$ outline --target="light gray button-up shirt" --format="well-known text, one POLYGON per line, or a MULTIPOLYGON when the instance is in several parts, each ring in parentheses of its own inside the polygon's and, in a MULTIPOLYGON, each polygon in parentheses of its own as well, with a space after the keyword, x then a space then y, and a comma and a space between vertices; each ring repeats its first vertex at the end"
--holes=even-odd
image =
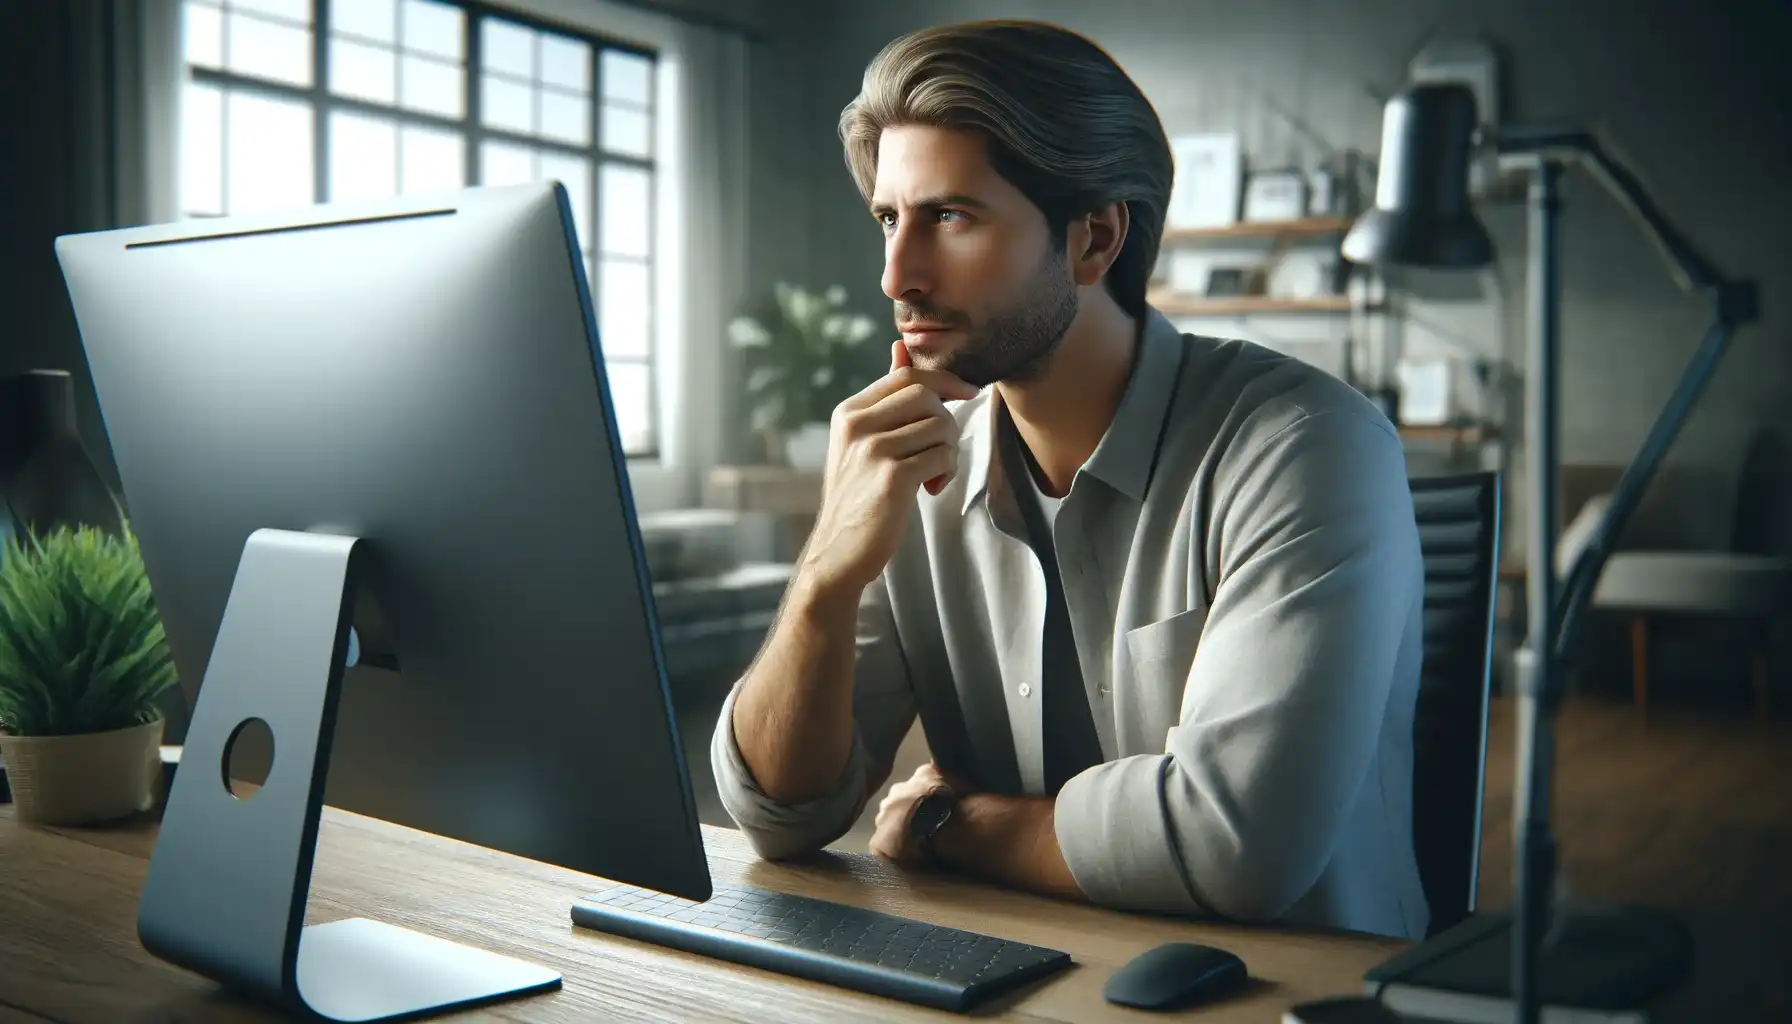
MULTIPOLYGON (((1059 507, 1054 533, 1076 651, 1105 761, 1071 778, 1054 800, 1055 833, 1070 872, 1092 902, 1127 909, 1344 928, 1417 939, 1429 920, 1412 844, 1412 727, 1421 661, 1423 571, 1402 446, 1388 420, 1361 394, 1323 371, 1253 344, 1185 335, 1152 310, 1116 418, 1059 507)), ((960 471, 940 495, 916 494, 916 513, 894 559, 860 602, 854 682, 855 737, 846 770, 829 796, 795 806, 773 802, 756 786, 733 738, 731 693, 713 735, 713 762, 722 803, 764 857, 816 849, 843 834, 887 777, 895 751, 918 714, 936 762, 996 794, 1041 795, 1045 783, 1039 691, 1046 584, 996 448, 996 391, 952 407, 962 427, 960 471)))

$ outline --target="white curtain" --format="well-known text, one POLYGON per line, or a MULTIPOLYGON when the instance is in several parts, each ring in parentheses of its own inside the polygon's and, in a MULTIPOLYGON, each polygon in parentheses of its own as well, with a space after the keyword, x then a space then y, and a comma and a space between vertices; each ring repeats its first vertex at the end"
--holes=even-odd
POLYGON ((76 230, 98 230, 170 221, 178 218, 178 116, 184 67, 181 0, 62 0, 69 49, 68 92, 73 161, 70 178, 76 230))
POLYGON ((673 422, 662 423, 677 459, 679 504, 694 504, 701 488, 701 475, 718 462, 724 450, 726 396, 726 324, 745 297, 747 259, 747 42, 734 32, 678 23, 662 55, 672 117, 667 122, 666 176, 676 193, 675 212, 661 238, 671 287, 661 289, 659 315, 668 339, 677 339, 663 372, 683 393, 671 408, 673 422))

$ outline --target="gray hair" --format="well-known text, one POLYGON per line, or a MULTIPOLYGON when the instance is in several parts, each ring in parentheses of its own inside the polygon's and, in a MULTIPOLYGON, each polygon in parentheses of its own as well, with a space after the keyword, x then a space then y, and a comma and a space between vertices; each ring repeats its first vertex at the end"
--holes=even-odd
POLYGON ((1118 201, 1127 204, 1129 224, 1122 250, 1104 278, 1111 296, 1132 316, 1143 317, 1147 287, 1158 253, 1174 171, 1169 145, 1157 113, 1132 80, 1105 51, 1085 37, 1061 27, 1037 21, 989 20, 934 27, 900 37, 883 48, 865 69, 860 93, 843 111, 838 125, 847 163, 862 196, 869 201, 874 186, 879 139, 885 128, 906 125, 972 128, 987 136, 992 165, 1045 213, 1056 244, 1062 247, 1070 220, 1118 201))

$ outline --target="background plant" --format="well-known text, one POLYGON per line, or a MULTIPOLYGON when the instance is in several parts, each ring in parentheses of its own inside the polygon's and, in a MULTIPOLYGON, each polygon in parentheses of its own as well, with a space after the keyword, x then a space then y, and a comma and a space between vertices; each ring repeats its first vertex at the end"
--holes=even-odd
POLYGON ((772 301, 758 313, 737 316, 727 328, 732 345, 743 352, 747 366, 746 388, 751 401, 750 424, 755 433, 771 430, 791 431, 808 423, 828 421, 834 406, 879 376, 871 348, 863 344, 875 330, 871 317, 847 312, 845 287, 835 285, 819 295, 781 281, 774 286, 772 301))
POLYGON ((64 735, 112 730, 147 723, 159 716, 158 701, 178 681, 136 538, 127 525, 120 535, 109 534, 92 527, 59 526, 42 537, 8 538, 0 565, 0 730, 17 735, 64 735))

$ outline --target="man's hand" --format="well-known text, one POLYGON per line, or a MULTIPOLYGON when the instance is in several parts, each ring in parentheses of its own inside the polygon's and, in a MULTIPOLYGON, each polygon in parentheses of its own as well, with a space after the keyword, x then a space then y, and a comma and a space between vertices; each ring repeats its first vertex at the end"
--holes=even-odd
POLYGON ((822 503, 804 555, 804 573, 814 586, 856 594, 871 583, 891 560, 907 524, 915 491, 924 485, 936 494, 956 472, 959 428, 942 402, 974 398, 977 388, 948 373, 912 367, 902 341, 895 341, 890 372, 838 406, 833 415, 822 503))
POLYGON ((905 866, 918 866, 924 859, 923 852, 910 833, 910 824, 915 810, 921 799, 937 789, 949 789, 963 797, 968 789, 954 785, 932 762, 921 765, 908 780, 894 785, 881 803, 875 819, 875 831, 869 846, 871 852, 905 866))
POLYGON ((954 869, 1014 887, 1074 901, 1087 900, 1063 858, 1054 833, 1054 800, 1042 797, 1011 797, 973 791, 966 783, 943 774, 933 763, 923 764, 910 779, 894 786, 879 807, 870 851, 903 866, 914 866, 922 861, 922 853, 909 834, 909 823, 920 800, 939 786, 949 788, 959 797, 952 816, 935 837, 933 851, 939 860, 954 869))

